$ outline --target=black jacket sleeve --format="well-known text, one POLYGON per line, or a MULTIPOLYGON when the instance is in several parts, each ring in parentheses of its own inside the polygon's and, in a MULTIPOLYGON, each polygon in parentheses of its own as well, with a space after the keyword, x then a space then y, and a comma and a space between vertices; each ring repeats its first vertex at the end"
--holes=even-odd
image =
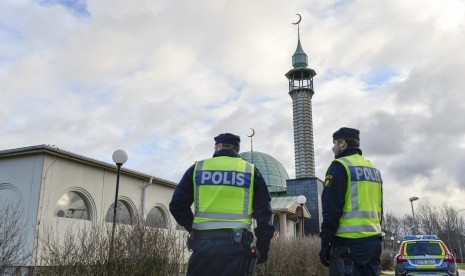
POLYGON ((253 211, 252 216, 257 222, 257 226, 254 230, 257 241, 256 245, 260 254, 267 256, 269 250, 270 242, 273 236, 275 229, 272 223, 271 217, 272 219, 271 198, 268 189, 264 180, 261 174, 258 169, 255 169, 254 186, 253 211))
POLYGON ((179 225, 183 226, 189 233, 192 229, 194 215, 191 209, 191 206, 194 200, 193 189, 193 179, 194 165, 187 170, 179 183, 176 188, 173 194, 169 207, 171 213, 179 225))
POLYGON ((322 195, 322 214, 323 220, 321 226, 321 230, 320 237, 323 244, 335 243, 335 234, 339 226, 339 220, 343 213, 343 208, 345 200, 345 195, 347 187, 347 173, 343 165, 336 161, 333 161, 327 172, 322 195))

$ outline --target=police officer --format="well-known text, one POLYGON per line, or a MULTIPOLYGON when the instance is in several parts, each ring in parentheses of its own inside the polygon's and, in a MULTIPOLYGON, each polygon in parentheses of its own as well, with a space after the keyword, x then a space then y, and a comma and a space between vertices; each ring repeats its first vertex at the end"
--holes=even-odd
POLYGON ((240 148, 240 137, 230 133, 224 133, 215 137, 215 151, 212 158, 197 162, 187 170, 177 186, 170 203, 170 212, 179 224, 190 232, 189 247, 193 252, 189 260, 187 276, 222 275, 245 275, 250 248, 253 237, 251 232, 252 218, 256 220, 257 226, 254 230, 259 257, 257 264, 267 261, 270 242, 274 232, 274 227, 271 221, 271 199, 265 181, 255 165, 247 162, 238 155, 240 148), (194 203, 194 214, 190 208, 194 203))
POLYGON ((380 275, 380 257, 382 249, 381 224, 382 218, 382 181, 380 173, 372 163, 363 157, 360 145, 359 130, 344 127, 333 133, 333 151, 336 158, 330 165, 327 171, 322 196, 322 212, 323 218, 320 235, 321 243, 320 260, 326 266, 330 265, 330 275, 342 275, 336 274, 337 267, 335 257, 336 253, 348 248, 348 252, 345 256, 352 265, 352 272, 346 271, 347 275, 360 275, 365 276, 380 275))

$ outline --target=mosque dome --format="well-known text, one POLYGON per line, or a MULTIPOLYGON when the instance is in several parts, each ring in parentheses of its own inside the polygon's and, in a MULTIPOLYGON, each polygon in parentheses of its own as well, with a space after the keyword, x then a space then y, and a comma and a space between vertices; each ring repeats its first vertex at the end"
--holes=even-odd
POLYGON ((278 191, 282 191, 286 189, 286 180, 289 179, 289 176, 283 165, 275 158, 267 154, 260 152, 255 151, 251 152, 250 151, 241 153, 240 152, 240 156, 249 162, 255 164, 258 169, 264 178, 270 192, 278 191))

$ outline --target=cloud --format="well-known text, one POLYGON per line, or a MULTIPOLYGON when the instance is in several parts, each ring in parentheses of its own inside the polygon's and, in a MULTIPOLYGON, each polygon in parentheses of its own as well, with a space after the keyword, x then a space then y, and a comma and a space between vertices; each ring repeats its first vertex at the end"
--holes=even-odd
POLYGON ((242 136, 242 151, 250 150, 250 127, 256 131, 253 141, 254 150, 264 152, 280 160, 290 175, 294 177, 294 154, 291 98, 288 94, 288 82, 284 75, 291 67, 291 57, 297 46, 296 13, 301 14, 300 35, 302 45, 309 58, 309 66, 317 72, 314 80, 313 113, 316 172, 321 179, 333 157, 331 134, 341 126, 360 128, 364 154, 379 167, 384 178, 385 204, 398 214, 409 210, 408 197, 437 198, 434 202, 448 201, 454 208, 465 208, 459 195, 463 190, 460 171, 464 164, 465 130, 462 121, 465 59, 461 53, 464 42, 465 7, 461 1, 449 0, 440 2, 404 1, 277 1, 111 1, 62 1, 42 0, 38 1, 2 1, 0 7, 0 75, 0 129, 3 134, 1 148, 6 149, 39 144, 52 144, 83 155, 109 162, 114 149, 123 148, 129 153, 127 167, 176 182, 194 161, 211 156, 214 136, 221 132, 234 132, 242 136))

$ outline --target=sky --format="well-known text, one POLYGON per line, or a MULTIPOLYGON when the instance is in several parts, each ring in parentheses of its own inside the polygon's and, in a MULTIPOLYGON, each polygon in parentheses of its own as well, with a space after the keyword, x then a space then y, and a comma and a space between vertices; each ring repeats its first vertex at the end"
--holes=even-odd
POLYGON ((242 136, 242 151, 249 151, 251 128, 255 130, 252 149, 272 155, 283 164, 291 178, 295 177, 292 106, 285 73, 293 68, 291 58, 297 46, 297 14, 301 14, 300 32, 301 44, 309 59, 309 67, 314 69, 313 123, 317 177, 324 179, 325 171, 332 160, 332 133, 343 126, 360 129, 363 154, 380 168, 384 182, 384 207, 399 216, 412 213, 409 197, 418 196, 420 201, 439 206, 445 203, 456 209, 465 209, 463 172, 465 168, 465 76, 465 2, 461 0, 428 1, 424 0, 343 0, 231 1, 111 0, 1 0, 0 8, 0 150, 45 144, 110 163, 112 154, 117 149, 124 149, 130 157, 124 167, 177 183, 194 161, 208 158, 213 154, 214 137, 220 133, 231 132, 242 136))

